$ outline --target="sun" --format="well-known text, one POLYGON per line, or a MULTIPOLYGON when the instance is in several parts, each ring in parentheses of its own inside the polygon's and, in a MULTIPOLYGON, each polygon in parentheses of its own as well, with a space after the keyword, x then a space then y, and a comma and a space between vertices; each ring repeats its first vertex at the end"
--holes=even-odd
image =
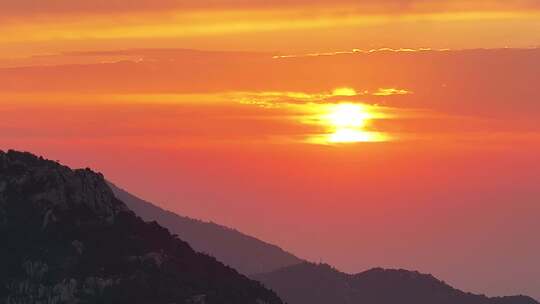
POLYGON ((365 126, 367 120, 369 120, 371 115, 363 106, 359 104, 346 103, 344 104, 338 104, 331 107, 328 114, 325 117, 328 122, 328 124, 337 128, 359 128, 365 126))
POLYGON ((324 128, 324 132, 317 134, 311 135, 305 140, 310 143, 327 145, 330 144, 342 144, 368 142, 383 142, 391 140, 389 134, 373 131, 372 121, 389 117, 386 113, 382 112, 378 107, 362 103, 344 102, 342 103, 310 104, 309 107, 313 114, 302 120, 305 124, 315 124, 324 128))

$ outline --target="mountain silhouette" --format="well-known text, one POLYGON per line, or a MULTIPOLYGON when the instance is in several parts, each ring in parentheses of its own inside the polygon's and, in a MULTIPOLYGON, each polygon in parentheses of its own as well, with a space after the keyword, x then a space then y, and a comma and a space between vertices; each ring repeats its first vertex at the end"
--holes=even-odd
POLYGON ((358 274, 352 275, 340 272, 326 264, 313 264, 308 262, 283 268, 273 272, 252 276, 257 280, 276 291, 281 298, 289 304, 357 304, 361 303, 372 304, 539 304, 534 299, 524 296, 499 297, 491 298, 464 292, 454 288, 430 275, 406 270, 390 270, 379 268, 375 268, 358 274))
POLYGON ((0 152, 0 239, 2 243, 0 250, 0 303, 7 303, 162 303, 201 303, 278 304, 282 303, 275 293, 205 254, 195 252, 188 244, 155 222, 145 222, 114 196, 103 176, 88 169, 72 170, 55 162, 39 158, 31 154, 12 151, 0 152))
POLYGON ((202 221, 178 215, 172 212, 164 210, 149 202, 143 200, 121 189, 110 182, 109 184, 116 197, 122 201, 141 218, 147 221, 155 221, 189 243, 195 250, 209 254, 226 264, 247 275, 269 272, 288 266, 299 264, 302 260, 278 247, 242 233, 236 230, 216 224, 202 221))

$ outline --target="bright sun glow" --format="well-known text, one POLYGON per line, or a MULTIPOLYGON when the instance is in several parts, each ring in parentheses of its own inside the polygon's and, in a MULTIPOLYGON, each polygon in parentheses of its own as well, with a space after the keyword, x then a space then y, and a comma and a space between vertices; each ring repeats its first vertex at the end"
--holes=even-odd
POLYGON ((388 138, 380 133, 374 132, 370 132, 361 130, 344 128, 345 129, 338 129, 333 133, 327 136, 327 141, 331 143, 345 143, 366 142, 377 142, 384 141, 388 138))
POLYGON ((368 129, 369 121, 386 116, 375 111, 374 108, 368 105, 355 103, 341 103, 339 104, 329 104, 321 105, 319 109, 320 113, 314 121, 318 124, 325 126, 327 130, 327 134, 321 134, 308 139, 309 142, 321 144, 353 143, 366 142, 380 142, 389 140, 389 138, 385 133, 373 132, 368 129))
POLYGON ((328 123, 338 128, 356 128, 363 127, 368 119, 370 119, 370 115, 368 111, 361 105, 357 104, 340 104, 333 106, 326 118, 330 122, 328 123))
POLYGON ((384 132, 375 131, 380 125, 373 123, 381 119, 390 119, 395 117, 390 108, 355 101, 344 96, 358 96, 357 92, 351 88, 342 87, 333 90, 331 94, 327 93, 275 92, 242 93, 234 98, 243 104, 257 105, 266 108, 272 108, 287 107, 291 112, 291 116, 303 123, 318 126, 302 141, 310 143, 327 145, 331 144, 369 142, 382 142, 395 139, 384 132), (282 98, 286 102, 280 102, 282 98), (247 95, 243 98, 242 94, 247 95))

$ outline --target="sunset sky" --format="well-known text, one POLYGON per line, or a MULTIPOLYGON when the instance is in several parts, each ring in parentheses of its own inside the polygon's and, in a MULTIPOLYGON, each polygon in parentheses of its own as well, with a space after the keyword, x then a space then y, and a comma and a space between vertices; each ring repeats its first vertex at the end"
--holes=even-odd
POLYGON ((0 0, 0 149, 26 150, 77 167, 90 167, 105 174, 112 181, 131 192, 180 214, 223 224, 272 243, 309 260, 326 262, 352 274, 375 266, 405 268, 431 273, 461 289, 490 295, 527 294, 540 299, 540 221, 540 123, 540 47, 540 0, 362 0, 191 0, 76 1, 70 0, 0 0))

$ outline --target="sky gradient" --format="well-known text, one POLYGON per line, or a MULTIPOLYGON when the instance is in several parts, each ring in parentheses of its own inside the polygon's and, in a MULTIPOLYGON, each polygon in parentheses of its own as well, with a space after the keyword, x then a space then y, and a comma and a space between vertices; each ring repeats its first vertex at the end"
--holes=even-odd
POLYGON ((322 1, 143 1, 54 1, 0 1, 0 149, 23 149, 77 167, 90 167, 105 174, 114 183, 161 206, 184 215, 224 224, 278 245, 308 260, 327 262, 346 272, 356 272, 377 266, 414 269, 434 274, 460 289, 492 295, 527 294, 540 299, 540 245, 536 239, 540 229, 540 163, 536 160, 540 149, 540 95, 536 87, 540 73, 540 6, 537 1, 322 1))
POLYGON ((402 48, 418 48, 425 47, 441 49, 520 47, 536 47, 540 38, 540 6, 536 0, 488 0, 476 1, 442 0, 331 1, 327 0, 257 1, 230 0, 220 1, 158 1, 142 0, 130 1, 128 6, 124 1, 80 1, 58 0, 52 3, 33 0, 12 1, 1 0, 0 31, 3 41, 0 53, 1 57, 15 57, 71 51, 149 47, 156 48, 191 48, 213 50, 292 52, 348 50, 353 48, 372 49, 383 47, 402 48))

